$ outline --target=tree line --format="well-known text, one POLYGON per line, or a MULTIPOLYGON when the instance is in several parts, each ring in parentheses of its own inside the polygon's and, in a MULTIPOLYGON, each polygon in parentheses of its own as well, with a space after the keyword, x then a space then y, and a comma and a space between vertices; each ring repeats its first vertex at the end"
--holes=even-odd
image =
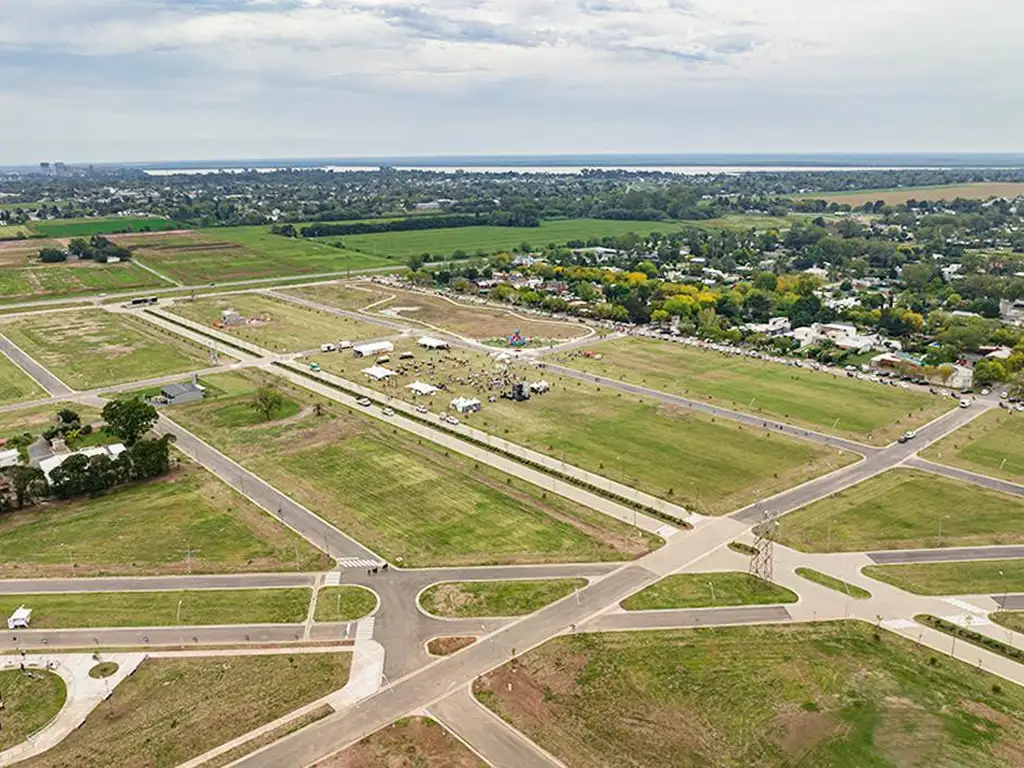
POLYGON ((39 258, 44 263, 57 263, 66 261, 71 256, 100 263, 105 263, 113 259, 124 261, 131 259, 131 250, 119 245, 100 235, 93 235, 88 241, 81 238, 76 238, 71 240, 66 250, 50 247, 45 247, 39 250, 39 258))

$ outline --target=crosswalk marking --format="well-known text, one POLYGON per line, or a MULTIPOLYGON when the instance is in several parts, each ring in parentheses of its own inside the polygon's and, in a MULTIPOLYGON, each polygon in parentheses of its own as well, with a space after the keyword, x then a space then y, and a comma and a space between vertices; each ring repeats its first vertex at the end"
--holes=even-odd
POLYGON ((972 614, 951 615, 939 617, 944 620, 965 628, 970 627, 992 625, 993 623, 987 616, 970 613, 972 614))
POLYGON ((655 531, 656 535, 660 536, 661 538, 666 539, 678 533, 680 530, 669 524, 664 524, 655 531))
POLYGON ((988 614, 985 610, 960 599, 950 597, 948 598, 943 598, 944 601, 960 609, 973 614, 984 615, 988 614))
POLYGON ((372 639, 375 623, 375 619, 373 616, 358 621, 356 628, 355 641, 372 639))
POLYGON ((337 559, 338 568, 370 568, 382 565, 380 561, 367 558, 355 557, 345 557, 337 559))

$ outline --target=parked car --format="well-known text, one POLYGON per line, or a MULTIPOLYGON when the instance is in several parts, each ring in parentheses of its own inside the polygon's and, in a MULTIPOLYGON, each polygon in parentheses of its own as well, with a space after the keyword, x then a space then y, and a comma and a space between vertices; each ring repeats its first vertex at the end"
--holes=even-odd
POLYGON ((916 431, 908 431, 902 434, 898 440, 899 443, 905 443, 915 438, 917 435, 916 431))

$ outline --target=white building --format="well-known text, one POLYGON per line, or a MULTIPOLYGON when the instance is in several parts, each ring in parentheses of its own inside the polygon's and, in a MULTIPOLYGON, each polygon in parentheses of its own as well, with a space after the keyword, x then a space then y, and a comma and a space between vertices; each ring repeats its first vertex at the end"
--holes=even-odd
POLYGON ((60 453, 40 460, 38 469, 42 470, 48 481, 51 481, 51 473, 71 457, 78 455, 82 455, 90 459, 95 456, 105 455, 114 460, 127 449, 122 443, 115 443, 110 445, 93 447, 75 452, 60 453))
POLYGON ((390 353, 394 351, 394 344, 388 341, 382 341, 363 344, 352 347, 354 354, 358 357, 370 357, 385 353, 390 353))
POLYGON ((11 449, 0 452, 0 468, 5 468, 17 465, 20 463, 20 455, 18 449, 11 449))

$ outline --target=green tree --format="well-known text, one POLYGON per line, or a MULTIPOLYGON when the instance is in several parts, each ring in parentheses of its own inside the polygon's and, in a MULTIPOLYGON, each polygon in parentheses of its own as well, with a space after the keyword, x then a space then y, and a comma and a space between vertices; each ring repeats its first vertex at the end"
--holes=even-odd
POLYGON ((119 400, 112 400, 105 405, 102 411, 102 416, 107 425, 108 431, 120 438, 126 446, 133 446, 147 432, 154 426, 158 419, 157 411, 153 406, 145 402, 140 398, 119 400))
POLYGON ((22 465, 16 465, 1 469, 0 473, 9 479, 18 509, 31 505, 48 494, 48 483, 45 475, 39 468, 22 465))
POLYGON ((274 413, 283 407, 284 403, 284 398, 279 391, 271 387, 263 386, 258 388, 253 400, 250 404, 251 408, 258 413, 263 416, 264 420, 270 420, 274 413))
POLYGON ((420 254, 415 254, 408 257, 405 264, 414 272, 420 270, 426 262, 424 255, 420 254))
POLYGON ((979 386, 1007 380, 1008 378, 1008 373, 1005 367, 1000 361, 996 360, 983 359, 977 362, 974 367, 974 383, 979 386))

